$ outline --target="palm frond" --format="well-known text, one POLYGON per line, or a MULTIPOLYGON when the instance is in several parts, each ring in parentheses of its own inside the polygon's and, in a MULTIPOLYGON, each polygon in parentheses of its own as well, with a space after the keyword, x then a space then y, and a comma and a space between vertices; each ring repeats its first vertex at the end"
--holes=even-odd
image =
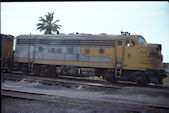
POLYGON ((42 17, 38 17, 40 18, 39 21, 41 21, 45 23, 46 22, 48 21, 46 20, 42 17))
POLYGON ((46 31, 43 33, 47 34, 51 34, 53 32, 59 33, 59 32, 58 28, 59 30, 62 26, 58 24, 55 24, 61 20, 55 20, 53 23, 52 20, 53 22, 54 12, 52 13, 47 12, 49 13, 45 15, 45 18, 41 17, 39 17, 39 21, 41 21, 41 23, 38 23, 37 26, 37 30, 40 30, 40 33, 42 31, 46 31))
POLYGON ((55 24, 55 23, 60 21, 61 20, 57 20, 55 21, 51 24, 55 24))

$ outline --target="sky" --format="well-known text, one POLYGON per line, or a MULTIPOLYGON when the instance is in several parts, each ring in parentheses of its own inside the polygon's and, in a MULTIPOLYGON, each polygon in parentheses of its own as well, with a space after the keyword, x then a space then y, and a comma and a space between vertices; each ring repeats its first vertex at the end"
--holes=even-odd
POLYGON ((60 33, 66 33, 64 34, 73 33, 77 33, 75 32, 83 33, 98 34, 102 33, 120 35, 120 31, 127 31, 134 35, 141 35, 145 38, 148 43, 155 43, 162 44, 162 48, 163 60, 165 62, 169 62, 169 51, 168 53, 169 45, 169 1, 153 1, 145 2, 141 1, 139 2, 137 1, 133 2, 129 1, 125 2, 120 1, 120 2, 109 1, 105 2, 96 1, 92 2, 79 2, 74 2, 1 2, 1 33, 6 34, 10 34, 16 37, 16 36, 24 34, 44 34, 37 29, 37 23, 39 23, 39 17, 42 17, 49 12, 54 12, 54 20, 61 20, 57 23, 61 25, 60 33))

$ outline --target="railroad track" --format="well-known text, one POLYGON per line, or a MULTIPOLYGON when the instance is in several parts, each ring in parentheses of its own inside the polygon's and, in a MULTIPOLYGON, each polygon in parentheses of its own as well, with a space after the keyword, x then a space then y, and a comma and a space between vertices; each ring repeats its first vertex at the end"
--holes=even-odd
POLYGON ((135 111, 136 112, 144 110, 152 110, 158 112, 160 112, 164 110, 166 113, 169 111, 169 106, 159 105, 155 105, 143 103, 133 102, 135 101, 131 102, 123 101, 124 102, 118 101, 113 101, 95 100, 96 99, 90 100, 92 99, 78 98, 79 97, 75 98, 62 96, 57 96, 53 95, 45 94, 30 92, 18 91, 5 89, 1 89, 1 95, 5 97, 19 98, 23 99, 34 100, 50 102, 54 103, 65 104, 69 104, 77 106, 82 106, 101 108, 117 108, 122 109, 135 111))
MULTIPOLYGON (((169 88, 167 87, 161 87, 163 88, 157 87, 152 87, 154 88, 147 87, 145 88, 133 86, 123 86, 111 84, 104 81, 98 81, 98 82, 94 80, 96 82, 85 80, 80 80, 76 78, 71 77, 71 79, 62 77, 60 78, 50 78, 42 77, 28 76, 20 74, 2 73, 1 75, 1 79, 3 82, 12 80, 13 81, 19 81, 23 80, 27 82, 34 83, 38 82, 44 85, 51 86, 57 86, 57 85, 68 88, 69 89, 78 89, 80 86, 82 90, 84 89, 87 91, 94 91, 99 92, 104 90, 106 92, 110 93, 110 97, 111 96, 111 92, 115 93, 117 90, 126 91, 124 95, 130 91, 131 96, 133 93, 139 92, 144 94, 142 95, 151 95, 155 98, 158 93, 157 97, 162 96, 166 98, 168 103, 169 88), (131 92, 131 88, 133 92, 131 92)), ((129 102, 129 100, 113 98, 106 101, 103 99, 104 100, 99 100, 91 98, 92 99, 82 98, 75 96, 74 98, 67 96, 54 96, 56 95, 42 93, 32 92, 27 91, 27 89, 23 91, 15 90, 16 88, 13 89, 12 87, 8 89, 7 87, 1 87, 1 92, 2 96, 12 97, 17 98, 21 98, 35 100, 53 102, 58 102, 63 104, 72 103, 76 105, 83 104, 90 106, 100 107, 109 108, 113 108, 114 106, 122 108, 136 110, 136 107, 138 110, 143 109, 141 110, 150 109, 156 109, 157 111, 161 109, 169 111, 169 106, 163 98, 163 100, 162 104, 150 102, 146 103, 136 100, 131 99, 129 102)), ((74 90, 77 91, 79 90, 74 90)))
POLYGON ((145 87, 139 86, 133 84, 125 83, 119 83, 113 84, 106 81, 92 80, 88 79, 84 79, 72 77, 64 76, 60 76, 56 78, 52 78, 42 77, 33 76, 23 75, 21 72, 20 74, 16 73, 2 73, 1 76, 2 80, 10 80, 19 81, 24 79, 24 81, 31 82, 37 82, 46 85, 59 85, 70 88, 78 88, 79 86, 83 88, 84 89, 102 90, 111 90, 124 88, 129 89, 138 87, 141 91, 148 92, 154 92, 161 93, 159 92, 165 93, 169 93, 169 87, 165 86, 152 86, 150 85, 145 87))
POLYGON ((75 88, 81 86, 81 87, 90 89, 91 87, 91 89, 96 88, 94 89, 99 88, 104 88, 109 89, 113 88, 114 89, 118 89, 122 87, 114 86, 110 86, 104 81, 101 83, 100 81, 92 80, 86 80, 74 78, 70 78, 69 80, 69 78, 61 77, 55 78, 39 77, 24 75, 17 74, 3 73, 1 76, 2 80, 6 80, 19 81, 24 79, 24 81, 29 82, 36 82, 46 85, 55 85, 53 86, 59 85, 70 88, 75 88))

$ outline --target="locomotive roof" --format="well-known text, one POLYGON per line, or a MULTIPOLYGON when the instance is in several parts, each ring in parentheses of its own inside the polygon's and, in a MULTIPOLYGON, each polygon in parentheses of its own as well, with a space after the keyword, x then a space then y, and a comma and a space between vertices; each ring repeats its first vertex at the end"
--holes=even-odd
POLYGON ((56 35, 50 34, 46 34, 44 35, 20 35, 15 38, 20 39, 54 39, 58 40, 56 39, 61 40, 81 40, 90 39, 88 40, 92 39, 90 40, 95 39, 99 39, 97 40, 102 39, 106 39, 104 40, 109 39, 117 39, 121 38, 119 39, 132 38, 137 38, 138 36, 142 36, 140 35, 111 35, 103 34, 105 35, 101 34, 97 35, 87 34, 67 34, 69 35, 61 34, 56 35))

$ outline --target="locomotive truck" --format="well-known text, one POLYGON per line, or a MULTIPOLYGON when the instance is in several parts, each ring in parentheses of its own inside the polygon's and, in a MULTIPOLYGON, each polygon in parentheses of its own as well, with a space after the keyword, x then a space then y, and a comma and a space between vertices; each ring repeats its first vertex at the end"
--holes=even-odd
POLYGON ((147 84, 151 83, 158 84, 162 84, 163 80, 166 76, 165 72, 162 68, 162 61, 163 57, 161 53, 162 48, 161 44, 150 44, 146 42, 143 36, 139 35, 131 35, 128 33, 123 33, 120 35, 114 35, 100 34, 96 35, 92 34, 75 34, 41 35, 20 35, 16 37, 16 47, 14 55, 14 64, 15 68, 21 70, 26 73, 30 73, 45 74, 49 76, 63 75, 84 76, 100 76, 104 79, 111 82, 122 81, 135 82, 139 84, 147 84))

